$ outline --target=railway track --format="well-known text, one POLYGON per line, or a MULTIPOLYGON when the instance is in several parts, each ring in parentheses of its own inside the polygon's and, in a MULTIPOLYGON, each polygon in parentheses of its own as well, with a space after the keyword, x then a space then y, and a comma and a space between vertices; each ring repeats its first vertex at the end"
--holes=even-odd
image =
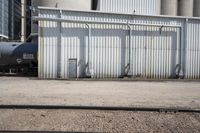
POLYGON ((175 112, 188 113, 200 113, 200 109, 182 108, 156 108, 138 107, 126 107, 108 106, 76 106, 58 105, 0 105, 0 110, 3 109, 30 109, 39 110, 37 109, 43 110, 41 109, 48 110, 62 110, 89 110, 106 111, 130 111, 147 112, 172 112, 177 113, 175 112))
MULTIPOLYGON (((169 126, 170 128, 175 127, 178 125, 181 130, 186 130, 184 124, 180 124, 180 122, 183 123, 187 122, 187 126, 191 127, 187 132, 195 131, 191 129, 199 130, 198 126, 194 126, 195 120, 199 120, 200 109, 178 108, 153 108, 131 107, 120 107, 98 106, 75 106, 53 105, 0 105, 0 112, 2 109, 3 114, 11 114, 9 117, 13 117, 18 119, 18 123, 22 120, 28 121, 27 124, 22 122, 21 128, 17 126, 12 128, 12 123, 10 126, 8 121, 8 123, 4 123, 8 130, 0 130, 0 133, 76 133, 74 132, 81 133, 86 133, 84 132, 78 132, 73 129, 80 131, 98 131, 93 133, 108 131, 108 132, 117 131, 122 132, 124 126, 131 128, 130 131, 134 129, 140 130, 140 126, 145 125, 154 132, 155 120, 162 120, 157 122, 157 127, 155 127, 155 131, 157 131, 158 127, 163 128, 163 124, 161 121, 165 122, 166 118, 171 121, 176 122, 163 129, 167 131, 169 126), (96 129, 96 125, 90 121, 94 119, 97 123, 103 121, 107 128, 105 129, 96 129), (38 128, 37 125, 32 127, 31 123, 37 123, 38 121, 42 124, 44 120, 49 122, 43 125, 46 128, 38 128), (68 125, 68 131, 56 131, 61 129, 58 125, 65 125, 67 121, 68 125), (80 117, 83 122, 80 122, 77 127, 74 127, 73 123, 79 121, 80 117), (114 120, 120 121, 117 126, 112 129, 108 127, 117 124, 114 120), (12 113, 12 111, 23 112, 20 116, 14 116, 18 113, 12 113), (105 118, 106 113, 111 113, 110 118, 105 118), (190 122, 186 121, 189 116, 190 121, 190 118, 194 118, 194 120, 190 122), (29 120, 31 118, 24 119, 27 115, 32 117, 31 122, 29 120), (90 124, 90 129, 83 129, 78 127, 88 127, 90 124), (64 121, 62 120, 66 119, 71 119, 71 126, 68 120, 64 121), (56 127, 52 128, 52 125, 48 125, 53 122, 56 127), (59 111, 59 115, 56 115, 57 111, 59 111), (86 114, 82 113, 86 110, 86 114), (49 113, 45 114, 46 110, 49 113), (91 113, 92 111, 92 115, 87 115, 91 113), (133 129, 130 127, 135 126, 133 129), (145 124, 147 120, 148 124, 145 124), (86 122, 88 124, 82 124, 86 122), (135 125, 132 123, 138 123, 135 125), (27 111, 30 113, 25 113, 27 111), (56 119, 56 121, 51 121, 56 119), (77 116, 76 118, 73 116, 77 116), (111 111, 113 112, 106 112, 111 111), (34 114, 34 116, 31 115, 34 114), (20 129, 26 129, 24 130, 20 129)), ((5 118, 4 122, 7 120, 5 118)))

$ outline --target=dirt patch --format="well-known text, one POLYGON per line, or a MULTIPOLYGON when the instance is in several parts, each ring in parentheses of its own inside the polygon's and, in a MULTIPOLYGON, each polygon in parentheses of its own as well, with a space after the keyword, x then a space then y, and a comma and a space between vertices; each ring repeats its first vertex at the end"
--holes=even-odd
POLYGON ((42 80, 35 80, 27 78, 19 77, 0 77, 0 104, 23 104, 30 105, 28 104, 57 105, 81 105, 85 106, 89 105, 100 106, 127 106, 158 107, 177 107, 200 108, 200 82, 131 82, 95 81, 74 81, 42 80))

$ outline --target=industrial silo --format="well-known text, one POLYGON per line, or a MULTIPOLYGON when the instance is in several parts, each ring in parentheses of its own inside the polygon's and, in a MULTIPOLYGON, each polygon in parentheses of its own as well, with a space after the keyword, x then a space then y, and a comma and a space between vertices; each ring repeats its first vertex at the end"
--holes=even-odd
POLYGON ((98 0, 98 3, 96 0, 93 2, 97 4, 96 6, 95 4, 97 10, 105 12, 109 12, 126 13, 136 14, 151 15, 160 15, 161 4, 161 0, 98 0))
POLYGON ((1 0, 0 3, 0 12, 1 10, 0 14, 1 12, 0 17, 0 35, 1 39, 8 38, 9 35, 8 30, 8 20, 9 16, 8 18, 9 11, 8 13, 9 9, 9 4, 8 0, 1 0))
POLYGON ((161 13, 162 15, 166 15, 177 16, 178 8, 177 10, 178 6, 178 0, 161 0, 161 13))
POLYGON ((200 0, 194 0, 194 16, 196 17, 200 17, 200 0))
POLYGON ((9 21, 8 19, 9 25, 9 38, 13 40, 18 40, 20 39, 21 25, 21 1, 17 0, 9 0, 9 21))
POLYGON ((37 8, 38 6, 51 7, 66 9, 70 9, 83 10, 90 10, 91 8, 91 0, 32 0, 32 3, 33 7, 37 8))
POLYGON ((178 15, 181 16, 188 16, 192 17, 193 15, 193 2, 195 1, 191 0, 179 0, 178 7, 178 15))
POLYGON ((20 38, 19 34, 20 32, 21 15, 21 4, 19 0, 0 0, 0 35, 1 39, 12 39, 16 40, 20 38))
MULTIPOLYGON (((82 10, 91 10, 91 0, 32 0, 32 5, 33 9, 32 16, 37 16, 38 14, 38 9, 36 9, 40 6, 46 7, 57 8, 65 9, 82 10)), ((37 25, 33 24, 32 25, 32 33, 36 33, 37 31, 37 25)))

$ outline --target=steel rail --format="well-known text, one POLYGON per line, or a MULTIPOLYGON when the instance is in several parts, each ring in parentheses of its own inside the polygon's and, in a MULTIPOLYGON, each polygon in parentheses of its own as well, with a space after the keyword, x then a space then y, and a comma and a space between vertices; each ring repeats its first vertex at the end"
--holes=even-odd
POLYGON ((158 108, 160 107, 155 108, 151 107, 131 107, 113 106, 78 106, 56 105, 0 105, 0 110, 5 109, 23 109, 44 110, 78 110, 90 110, 107 111, 130 111, 147 112, 181 112, 196 113, 200 113, 200 109, 184 108, 177 107, 171 108, 164 107, 158 108))

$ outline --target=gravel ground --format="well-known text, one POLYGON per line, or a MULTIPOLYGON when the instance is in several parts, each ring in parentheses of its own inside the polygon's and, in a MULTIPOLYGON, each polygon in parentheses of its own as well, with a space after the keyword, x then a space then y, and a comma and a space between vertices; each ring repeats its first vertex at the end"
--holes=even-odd
POLYGON ((82 132, 102 132, 131 133, 129 132, 142 133, 150 132, 159 133, 200 133, 200 114, 194 113, 164 113, 142 112, 130 112, 98 111, 76 110, 0 110, 0 130, 9 130, 32 131, 59 131, 82 132))
MULTIPOLYGON (((0 77, 0 104, 41 105, 60 105, 105 106, 131 106, 154 107, 182 107, 200 109, 200 82, 129 82, 125 81, 121 82, 107 81, 70 81, 48 80, 38 80, 29 78, 11 77, 0 77)), ((131 133, 129 132, 138 133, 184 133, 200 133, 200 113, 160 113, 146 112, 106 111, 71 110, 4 110, 0 109, 0 132, 4 130, 31 131, 58 131, 81 132, 116 132, 120 133, 124 132, 131 133)))
POLYGON ((17 77, 0 77, 0 104, 25 104, 60 105, 80 105, 87 106, 85 105, 104 106, 132 106, 155 107, 179 107, 196 108, 200 109, 200 82, 131 82, 124 81, 120 82, 108 81, 80 81, 40 80, 33 79, 29 78, 17 77))

